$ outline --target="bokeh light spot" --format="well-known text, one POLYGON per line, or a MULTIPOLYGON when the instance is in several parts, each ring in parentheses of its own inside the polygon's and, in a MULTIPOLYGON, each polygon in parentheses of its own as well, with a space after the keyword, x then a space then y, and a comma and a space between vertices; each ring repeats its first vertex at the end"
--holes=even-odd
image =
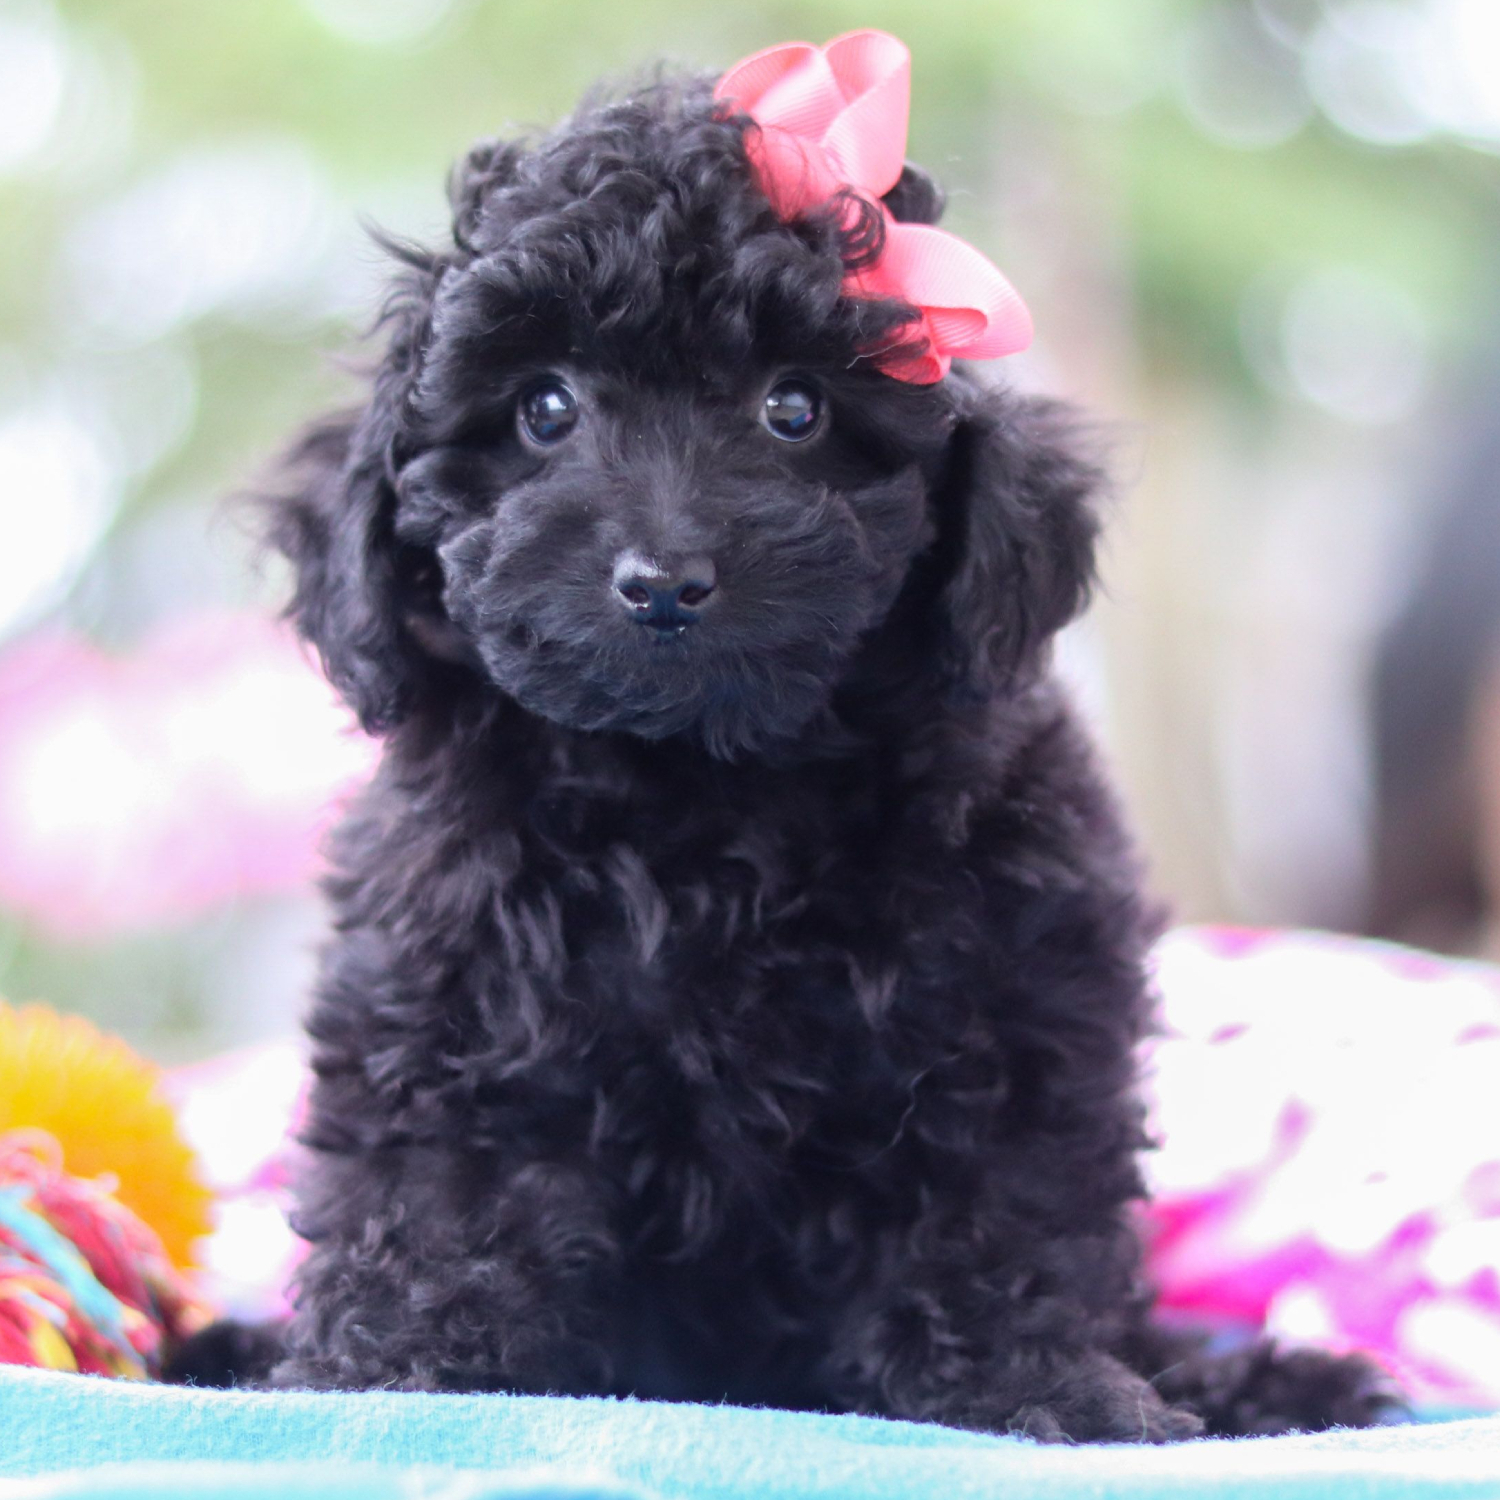
POLYGON ((55 125, 63 99, 68 62, 66 36, 50 6, 34 3, 6 5, 0 12, 0 174, 24 166, 47 142, 55 125))
POLYGON ((304 0, 307 10, 329 30, 348 40, 370 46, 390 46, 417 41, 432 35, 455 7, 454 0, 304 0))

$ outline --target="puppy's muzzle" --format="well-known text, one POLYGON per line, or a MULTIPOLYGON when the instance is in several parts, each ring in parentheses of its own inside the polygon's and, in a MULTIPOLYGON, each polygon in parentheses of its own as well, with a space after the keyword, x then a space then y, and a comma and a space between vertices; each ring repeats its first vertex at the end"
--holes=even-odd
POLYGON ((717 576, 714 562, 706 557, 657 560, 629 551, 620 555, 613 573, 613 593, 623 608, 639 623, 665 635, 680 634, 699 619, 704 609, 710 605, 716 592, 717 576))

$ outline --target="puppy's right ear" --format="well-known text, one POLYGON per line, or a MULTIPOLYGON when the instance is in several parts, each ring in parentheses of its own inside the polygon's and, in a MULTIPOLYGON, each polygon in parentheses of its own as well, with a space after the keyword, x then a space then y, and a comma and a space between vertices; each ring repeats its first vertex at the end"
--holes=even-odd
POLYGON ((417 369, 439 270, 436 259, 419 265, 409 256, 408 269, 382 319, 392 330, 367 408, 317 422, 297 441, 284 463, 282 482, 268 499, 267 540, 291 562, 295 581, 287 612, 301 635, 317 649, 328 677, 355 710, 364 729, 373 733, 392 727, 409 713, 433 667, 409 629, 410 601, 420 561, 402 551, 394 534, 396 496, 394 487, 407 397, 417 369))

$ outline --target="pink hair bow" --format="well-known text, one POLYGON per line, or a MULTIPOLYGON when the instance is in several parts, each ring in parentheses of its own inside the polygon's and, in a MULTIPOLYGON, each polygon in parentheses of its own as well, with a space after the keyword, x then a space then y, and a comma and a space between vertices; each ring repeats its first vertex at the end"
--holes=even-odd
POLYGON ((764 50, 731 67, 719 80, 714 96, 749 115, 761 128, 748 138, 748 152, 759 182, 778 216, 788 221, 828 203, 840 191, 851 191, 870 202, 885 218, 885 243, 876 263, 847 275, 844 292, 851 296, 900 299, 919 309, 918 338, 880 356, 883 369, 897 378, 925 385, 943 378, 955 357, 995 358, 1025 349, 1032 339, 1031 317, 1019 294, 992 263, 967 242, 935 226, 896 222, 880 200, 898 181, 904 166, 910 95, 911 54, 901 40, 881 31, 865 30, 842 35, 822 48, 794 42, 764 50))

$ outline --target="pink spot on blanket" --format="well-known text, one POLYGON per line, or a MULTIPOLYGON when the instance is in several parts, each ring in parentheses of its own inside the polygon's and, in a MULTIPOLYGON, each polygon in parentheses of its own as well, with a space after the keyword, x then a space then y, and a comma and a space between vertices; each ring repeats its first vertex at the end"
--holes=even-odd
POLYGON ((1500 1160, 1483 1161, 1470 1171, 1464 1182, 1463 1195, 1466 1204, 1477 1215, 1500 1219, 1500 1160))
POLYGON ((1455 1044, 1462 1045, 1483 1041, 1500 1039, 1500 1025, 1480 1023, 1465 1027, 1455 1038, 1455 1044))
POLYGON ((1230 959, 1245 956, 1274 938, 1275 934, 1264 929, 1223 925, 1213 925, 1194 929, 1193 937, 1216 956, 1230 959))
POLYGON ((1245 1035, 1250 1029, 1248 1022, 1237 1022, 1218 1027, 1210 1033, 1207 1039, 1211 1045, 1221 1045, 1235 1040, 1245 1035))

